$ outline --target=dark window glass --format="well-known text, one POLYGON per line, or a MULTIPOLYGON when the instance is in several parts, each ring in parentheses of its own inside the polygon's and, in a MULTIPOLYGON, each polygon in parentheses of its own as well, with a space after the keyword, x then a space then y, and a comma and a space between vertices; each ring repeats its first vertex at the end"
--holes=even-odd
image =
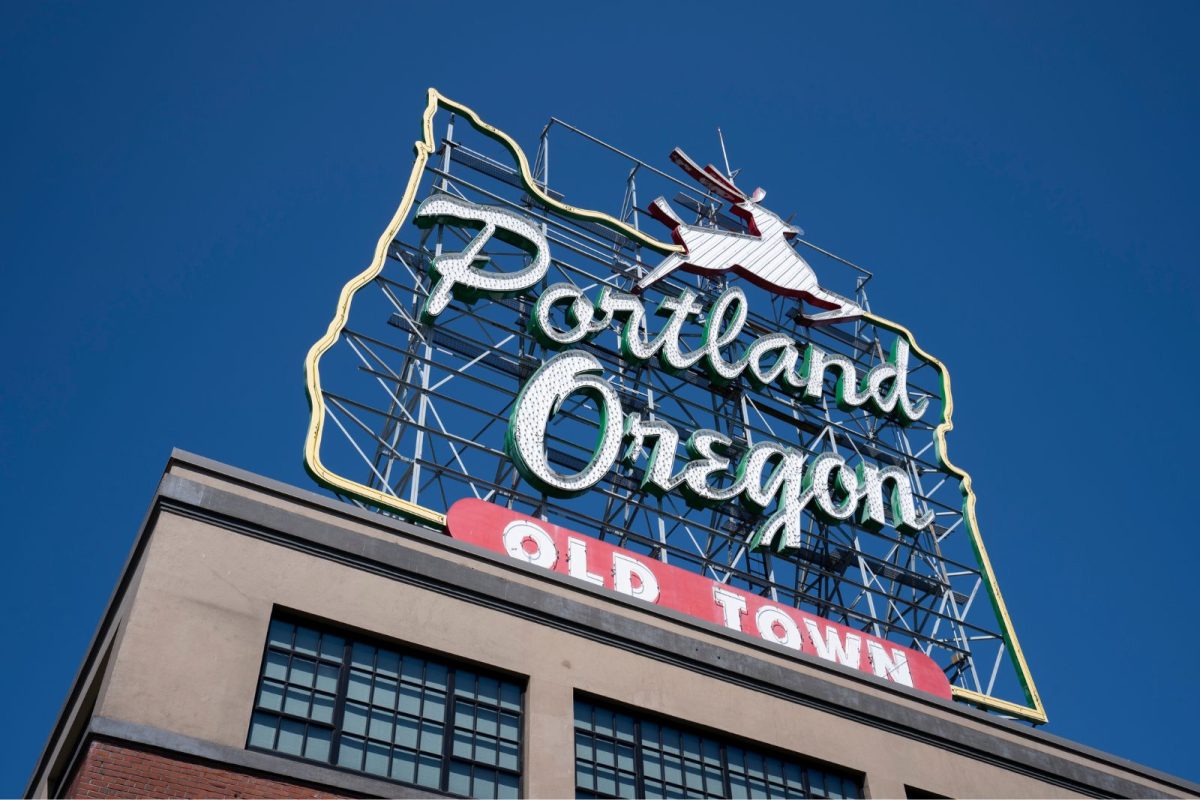
POLYGON ((785 754, 753 750, 731 741, 659 721, 640 718, 587 701, 576 700, 574 746, 577 798, 862 798, 861 781, 856 777, 798 760, 785 754))
POLYGON ((271 625, 246 746, 315 761, 411 785, 477 798, 517 798, 521 773, 521 740, 524 687, 501 677, 463 668, 378 643, 338 634, 304 622, 274 619, 271 625))

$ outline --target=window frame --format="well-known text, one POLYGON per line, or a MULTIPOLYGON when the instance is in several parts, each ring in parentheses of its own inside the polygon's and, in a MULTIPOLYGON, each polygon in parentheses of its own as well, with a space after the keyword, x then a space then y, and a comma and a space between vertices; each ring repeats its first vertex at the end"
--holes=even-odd
MULTIPOLYGON (((386 638, 328 620, 277 607, 270 616, 252 696, 245 748, 254 751, 450 797, 472 797, 453 793, 449 788, 452 763, 466 763, 470 768, 470 779, 473 787, 476 769, 482 767, 516 779, 517 798, 525 795, 528 677, 418 646, 386 638), (369 728, 362 735, 345 732, 345 715, 353 666, 352 653, 355 644, 397 652, 446 668, 445 703, 438 785, 433 787, 343 765, 339 761, 343 735, 361 739, 365 747, 371 739, 369 728), (516 685, 521 693, 516 712, 497 705, 497 713, 515 714, 517 718, 516 769, 454 756, 456 703, 465 699, 476 710, 481 707, 477 693, 473 692, 469 698, 456 698, 457 682, 462 672, 473 673, 476 681, 482 677, 516 685), (323 641, 326 634, 343 640, 331 720, 326 723, 285 710, 292 660, 297 655, 295 638, 287 651, 272 645, 272 627, 275 622, 315 629, 323 641), (299 754, 276 750, 285 721, 304 725, 304 746, 299 754), (255 719, 261 713, 277 718, 272 748, 252 743, 255 719), (313 726, 330 731, 325 761, 306 756, 309 731, 313 726), (283 684, 283 693, 279 710, 261 704, 262 690, 267 680, 283 684), (269 677, 266 670, 272 652, 287 657, 283 679, 269 677)), ((305 688, 316 696, 316 679, 322 663, 331 665, 333 661, 318 648, 315 656, 299 655, 316 663, 313 685, 305 688)), ((420 683, 423 696, 428 686, 424 672, 420 683)), ((379 669, 376 660, 372 667, 372 686, 379 669)), ((498 727, 496 737, 498 743, 512 740, 501 739, 498 727)), ((397 693, 402 682, 397 676, 397 693)), ((393 741, 392 754, 398 748, 393 741)), ((492 708, 485 700, 483 707, 492 708)), ((471 733, 479 734, 477 726, 471 733)), ((310 699, 310 714, 314 702, 310 699)))
MULTIPOLYGON (((729 748, 736 748, 747 754, 779 760, 786 767, 790 765, 802 769, 804 797, 812 797, 811 771, 854 783, 859 799, 865 796, 865 774, 861 772, 691 722, 652 712, 585 692, 576 691, 573 696, 571 745, 575 796, 585 791, 589 796, 619 798, 620 794, 604 795, 599 790, 580 786, 578 782, 576 738, 581 732, 591 736, 594 743, 599 738, 619 744, 614 721, 614 735, 601 734, 597 736, 595 711, 600 710, 629 717, 633 720, 632 740, 634 776, 634 797, 647 798, 642 727, 646 723, 677 730, 682 737, 692 735, 699 739, 702 754, 705 741, 713 742, 719 747, 719 767, 721 774, 720 796, 725 798, 748 796, 744 794, 734 794, 731 778, 729 748), (580 729, 577 715, 579 703, 590 705, 593 709, 589 729, 580 729)), ((701 755, 702 779, 707 783, 703 768, 705 763, 701 755)), ((590 764, 604 766, 596 759, 590 764)), ((667 781, 650 778, 659 784, 667 781)), ((687 792, 686 775, 683 785, 687 792)))

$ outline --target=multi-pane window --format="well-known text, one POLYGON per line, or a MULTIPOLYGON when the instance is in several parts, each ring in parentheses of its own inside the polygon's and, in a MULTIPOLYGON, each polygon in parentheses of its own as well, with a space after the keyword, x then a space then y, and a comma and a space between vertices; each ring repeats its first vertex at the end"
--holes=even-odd
POLYGON ((523 688, 515 682, 358 638, 345 636, 304 623, 275 618, 271 625, 247 746, 278 752, 435 790, 479 798, 514 798, 519 795, 523 688))
POLYGON ((857 778, 797 760, 793 757, 748 748, 742 744, 659 721, 639 717, 579 699, 575 704, 575 747, 576 797, 583 798, 862 798, 861 783, 857 778))

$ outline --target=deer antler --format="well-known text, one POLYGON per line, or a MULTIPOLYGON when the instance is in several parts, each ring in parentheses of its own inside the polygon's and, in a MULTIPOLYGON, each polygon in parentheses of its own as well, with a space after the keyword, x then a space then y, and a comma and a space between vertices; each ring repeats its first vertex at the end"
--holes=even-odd
POLYGON ((748 198, 734 183, 723 175, 711 163, 702 169, 679 148, 675 148, 669 158, 695 180, 711 192, 732 203, 745 202, 748 198))

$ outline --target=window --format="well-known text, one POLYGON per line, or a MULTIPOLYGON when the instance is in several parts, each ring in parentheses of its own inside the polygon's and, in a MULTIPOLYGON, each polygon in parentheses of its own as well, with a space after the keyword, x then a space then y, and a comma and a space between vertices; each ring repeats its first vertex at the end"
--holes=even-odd
POLYGON ((523 689, 515 682, 352 636, 344 636, 308 623, 274 619, 271 624, 248 740, 248 747, 276 752, 435 790, 479 798, 514 798, 519 795, 523 689))
POLYGON ((646 718, 641 718, 586 701, 575 701, 575 741, 576 797, 581 798, 725 798, 862 798, 861 782, 856 778, 782 755, 753 749, 742 744, 646 718))

